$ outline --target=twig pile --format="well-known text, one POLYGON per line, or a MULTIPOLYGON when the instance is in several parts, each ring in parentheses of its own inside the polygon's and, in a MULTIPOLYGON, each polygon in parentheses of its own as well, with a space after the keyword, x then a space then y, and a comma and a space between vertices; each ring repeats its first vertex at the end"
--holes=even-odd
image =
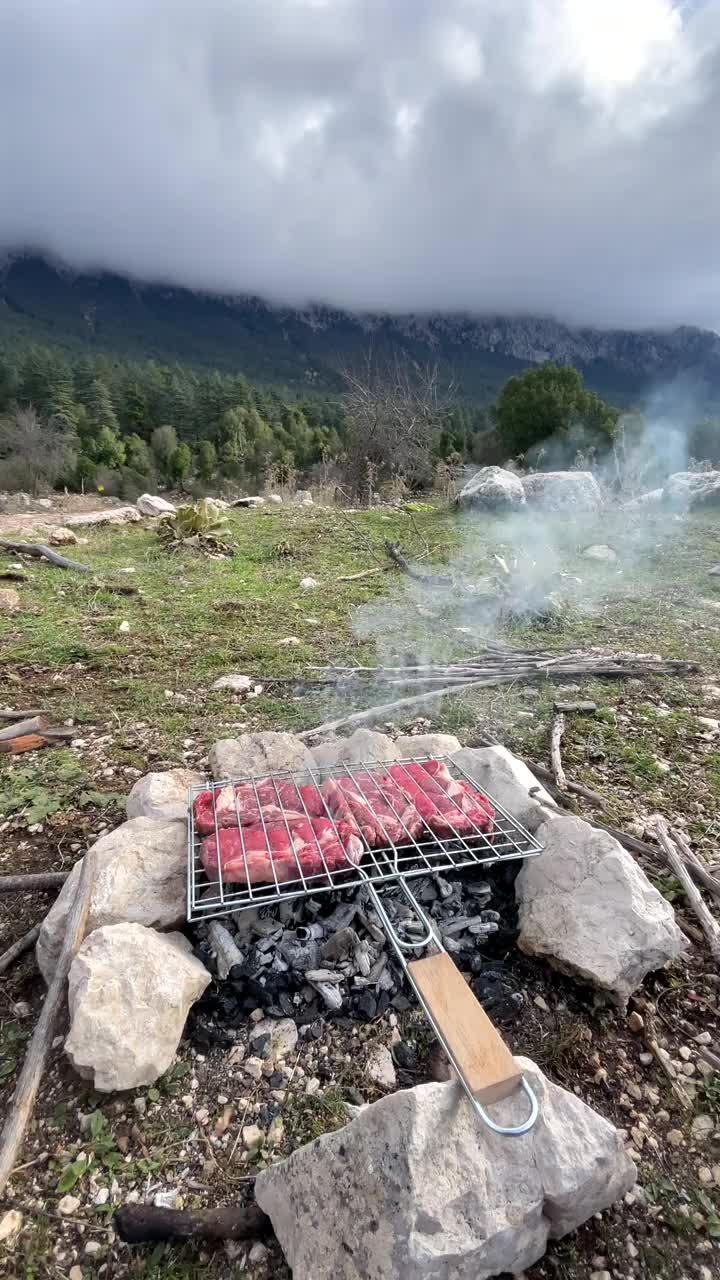
POLYGON ((573 680, 584 677, 625 678, 652 676, 686 676, 697 672, 696 664, 680 660, 667 660, 651 655, 621 653, 610 655, 574 653, 556 656, 542 651, 516 651, 500 646, 489 645, 484 652, 461 663, 363 667, 339 666, 310 667, 311 671, 319 672, 327 683, 334 680, 340 690, 353 693, 363 686, 380 684, 420 690, 393 702, 388 702, 330 721, 299 735, 304 738, 350 725, 373 721, 414 704, 440 698, 473 687, 491 687, 546 679, 554 681, 573 680))
POLYGON ((6 709, 0 711, 0 722, 9 721, 15 722, 0 729, 0 753, 15 754, 37 750, 55 745, 76 736, 76 730, 63 726, 50 726, 47 714, 42 711, 23 712, 6 709))

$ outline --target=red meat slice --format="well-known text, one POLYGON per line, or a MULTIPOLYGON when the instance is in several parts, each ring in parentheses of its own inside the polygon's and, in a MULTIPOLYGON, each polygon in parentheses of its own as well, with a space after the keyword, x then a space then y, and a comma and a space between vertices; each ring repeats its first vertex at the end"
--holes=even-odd
POLYGON ((494 812, 486 799, 465 784, 453 779, 446 766, 441 761, 429 761, 430 770, 424 764, 412 762, 391 765, 388 771, 416 807, 428 829, 439 838, 448 839, 454 836, 471 836, 480 831, 487 833, 492 830, 494 812))
POLYGON ((218 791, 202 791, 194 802, 195 827, 200 835, 211 835, 215 830, 216 821, 219 829, 238 825, 248 826, 277 821, 321 817, 326 813, 319 789, 313 785, 296 786, 293 782, 264 778, 253 784, 248 782, 225 786, 218 791))
POLYGON ((422 819, 411 799, 387 773, 361 771, 352 776, 343 776, 327 780, 321 789, 329 809, 335 818, 352 822, 370 848, 384 847, 390 843, 401 845, 409 842, 419 834, 422 828, 422 819))
POLYGON ((221 873, 225 882, 246 884, 284 882, 301 879, 299 867, 306 878, 332 871, 348 870, 357 865, 365 851, 358 837, 341 823, 337 823, 337 833, 329 819, 296 819, 288 822, 274 822, 261 826, 225 828, 204 840, 201 847, 201 859, 209 879, 218 879, 218 836, 221 873))

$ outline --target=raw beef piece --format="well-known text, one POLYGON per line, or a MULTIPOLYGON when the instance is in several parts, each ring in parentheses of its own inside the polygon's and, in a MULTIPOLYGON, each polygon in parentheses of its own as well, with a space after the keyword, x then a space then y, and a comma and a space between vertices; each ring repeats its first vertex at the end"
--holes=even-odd
POLYGON ((488 834, 492 829, 494 812, 488 802, 477 792, 452 778, 447 767, 439 761, 431 761, 426 763, 440 768, 428 769, 421 763, 393 764, 388 771, 416 807, 428 829, 440 839, 449 839, 459 835, 465 837, 477 834, 478 830, 488 834), (441 782, 447 782, 447 788, 441 782))
MULTIPOLYGON (((342 823, 337 823, 337 833, 329 819, 312 819, 296 819, 257 826, 227 828, 219 830, 220 863, 223 881, 247 884, 301 881, 300 871, 306 878, 323 874, 326 868, 331 871, 349 870, 358 864, 364 852, 362 841, 342 823)), ((218 836, 212 835, 202 842, 201 859, 209 879, 218 879, 218 836)))
POLYGON ((260 825, 264 822, 321 817, 326 813, 319 789, 313 785, 296 786, 293 782, 264 778, 254 784, 247 782, 226 786, 215 792, 208 790, 198 794, 194 804, 195 826, 200 835, 211 835, 215 830, 215 822, 219 828, 236 826, 239 820, 241 825, 260 825))
POLYGON ((329 809, 335 818, 347 821, 349 816, 370 848, 383 847, 391 843, 400 845, 408 843, 422 831, 422 820, 413 802, 387 772, 375 771, 371 772, 361 771, 352 776, 344 776, 328 779, 321 789, 329 809))

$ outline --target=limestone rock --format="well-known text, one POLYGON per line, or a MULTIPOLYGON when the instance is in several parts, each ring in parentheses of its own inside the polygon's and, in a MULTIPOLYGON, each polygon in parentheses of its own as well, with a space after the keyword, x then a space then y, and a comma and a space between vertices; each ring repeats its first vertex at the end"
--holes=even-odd
POLYGON ((126 811, 128 819, 148 818, 160 821, 186 821, 188 812, 188 789, 203 782, 202 774, 186 769, 175 769, 162 772, 152 772, 138 779, 133 786, 127 798, 126 811))
POLYGON ((176 1052, 190 1006, 208 986, 212 977, 193 953, 189 940, 177 933, 163 935, 136 923, 108 925, 95 930, 84 941, 71 965, 68 992, 71 1026, 64 1048, 73 1066, 100 1091, 107 1092, 151 1084, 169 1068, 176 1052))
POLYGON ((140 496, 137 500, 136 506, 141 515, 148 517, 157 517, 174 514, 176 510, 175 506, 165 499, 157 495, 146 494, 140 496))
POLYGON ((242 735, 235 739, 226 739, 216 742, 209 752, 210 770, 215 781, 247 775, 261 776, 281 770, 297 770, 313 765, 313 757, 302 741, 290 733, 266 731, 242 735))
POLYGON ((542 824, 535 833, 545 852, 523 864, 516 882, 516 898, 519 906, 520 948, 529 955, 543 956, 562 971, 610 993, 621 1006, 649 973, 681 955, 686 946, 671 906, 653 886, 629 853, 611 835, 595 829, 579 818, 562 815, 542 824))
POLYGON ((597 481, 592 473, 578 471, 535 472, 524 477, 522 483, 527 503, 551 511, 583 511, 596 510, 601 506, 602 496, 597 481))
POLYGON ((240 674, 232 675, 221 677, 215 681, 211 687, 213 692, 226 691, 237 694, 250 692, 255 686, 255 682, 251 677, 240 674))
MULTIPOLYGON (((185 823, 176 821, 164 822, 145 817, 136 817, 99 839, 86 856, 94 859, 96 868, 86 932, 90 933, 102 926, 131 921, 162 929, 174 928, 184 921, 186 912, 186 881, 187 835, 185 823)), ((38 965, 46 981, 50 980, 62 945, 69 913, 78 886, 81 860, 73 867, 56 900, 42 924, 36 950, 38 965)))
POLYGON ((261 507, 265 505, 265 498, 259 495, 255 495, 238 499, 232 502, 231 506, 235 508, 254 509, 261 507))
POLYGON ((317 579, 310 576, 305 576, 300 582, 299 586, 304 591, 312 590, 316 588, 320 585, 317 579))
POLYGON ((461 745, 458 739, 453 735, 438 733, 432 734, 406 735, 398 737, 395 741, 395 748, 401 759, 409 759, 415 757, 426 757, 435 758, 450 755, 461 750, 461 745))
POLYGON ((669 477, 663 491, 663 499, 666 504, 683 509, 720 503, 720 471, 699 472, 680 472, 669 477))
POLYGON ((331 767, 341 764, 357 765, 363 763, 377 763, 395 761, 401 757, 394 740, 387 735, 365 728, 359 728, 349 738, 335 737, 313 748, 312 753, 315 764, 322 767, 331 767))
POLYGON ((277 506, 283 505, 283 499, 281 495, 275 494, 270 494, 267 498, 267 502, 272 505, 277 506))
POLYGON ((292 1018, 274 1018, 268 1017, 260 1020, 252 1029, 250 1035, 250 1042, 253 1046, 257 1040, 269 1036, 269 1044, 266 1056, 273 1058, 285 1058, 293 1051, 298 1041, 298 1027, 292 1018))
POLYGON ((0 611, 13 612, 17 611, 20 606, 20 598, 19 594, 16 590, 8 588, 0 589, 0 611))
POLYGON ((482 791, 486 791, 528 830, 534 833, 540 825, 548 820, 548 815, 559 812, 551 798, 526 765, 503 746, 493 746, 488 748, 472 749, 465 748, 452 756, 453 761, 473 779, 482 791), (530 796, 529 791, 534 788, 538 789, 535 796, 530 796))
POLYGON ((617 561, 618 557, 617 552, 612 548, 605 544, 592 544, 584 549, 581 553, 584 559, 610 563, 617 561))
POLYGON ((394 1089, 397 1083, 395 1068, 391 1053, 385 1045, 375 1044, 368 1054, 366 1065, 366 1073, 370 1081, 379 1087, 387 1090, 394 1089))
MULTIPOLYGON (((497 1136, 485 1128, 456 1084, 427 1084, 396 1092, 361 1110, 344 1128, 299 1148, 288 1158, 259 1173, 255 1188, 257 1202, 270 1217, 295 1280, 391 1280, 482 1280, 505 1272, 519 1273, 543 1255, 548 1239, 561 1237, 629 1191, 637 1175, 616 1129, 574 1095, 549 1082, 532 1062, 521 1058, 517 1060, 539 1099, 541 1116, 529 1134, 512 1138, 497 1136)), ((492 1108, 493 1118, 506 1125, 518 1122, 526 1102, 517 1094, 492 1108)))
POLYGON ((313 505, 313 500, 311 491, 303 490, 297 490, 293 497, 293 501, 294 505, 308 506, 313 505))
POLYGON ((18 1210, 9 1210, 4 1214, 0 1220, 0 1244, 3 1244, 7 1250, 13 1248, 23 1224, 23 1216, 18 1210))
POLYGON ((525 505, 526 499, 522 482, 517 475, 498 466, 483 467, 469 479, 457 496, 456 503, 461 506, 494 509, 518 507, 525 505))
POLYGON ((65 517, 65 526, 73 528, 77 527, 110 524, 121 524, 137 522, 142 518, 136 506, 125 506, 93 512, 68 513, 65 517))
POLYGON ((78 539, 71 529, 61 526, 53 526, 49 531, 47 541, 50 546, 77 545, 78 539))
POLYGON ((658 506, 663 501, 664 495, 664 491, 661 487, 638 496, 625 504, 624 505, 626 509, 636 509, 648 506, 658 506))

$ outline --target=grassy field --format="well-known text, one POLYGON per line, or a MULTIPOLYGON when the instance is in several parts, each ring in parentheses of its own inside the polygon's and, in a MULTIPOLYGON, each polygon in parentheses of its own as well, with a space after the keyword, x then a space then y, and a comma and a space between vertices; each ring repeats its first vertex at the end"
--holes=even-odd
MULTIPOLYGON (((607 815, 639 833, 654 810, 684 824, 697 849, 713 858, 720 814, 720 741, 696 716, 720 717, 720 645, 720 589, 707 571, 720 557, 717 517, 677 518, 666 513, 606 514, 582 522, 506 523, 491 517, 468 519, 442 509, 346 513, 289 508, 231 514, 229 536, 236 553, 225 561, 163 550, 150 526, 109 527, 88 532, 88 543, 68 552, 94 567, 93 578, 28 561, 20 612, 0 615, 0 704, 47 706, 58 720, 74 719, 80 745, 0 763, 0 870, 69 866, 86 840, 120 819, 124 795, 139 772, 186 762, 202 767, 212 741, 243 729, 310 727, 360 702, 375 703, 404 693, 371 688, 352 697, 305 684, 309 667, 329 662, 366 664, 411 656, 457 658, 477 652, 488 638, 561 652, 573 649, 630 650, 693 659, 701 674, 691 680, 584 681, 577 695, 595 699, 599 713, 570 719, 563 752, 568 775, 604 795, 607 815), (557 591, 561 607, 550 629, 503 617, 489 609, 482 580, 494 581, 500 569, 494 555, 504 556, 540 592, 557 591), (393 570, 346 583, 338 578, 385 564, 385 538, 398 542, 422 570, 450 565, 455 587, 423 587, 393 570), (251 674, 264 686, 260 697, 242 703, 209 689, 219 675, 251 674), (609 543, 618 554, 614 563, 587 560, 582 551, 591 543, 609 543), (140 594, 121 596, 98 583, 134 585, 140 594), (306 575, 320 584, 307 592, 298 585, 306 575)), ((226 1253, 163 1249, 117 1254, 107 1241, 95 1262, 82 1258, 82 1231, 97 1231, 105 1220, 93 1208, 69 1225, 57 1219, 58 1181, 81 1147, 97 1146, 97 1161, 116 1171, 122 1190, 151 1176, 168 1177, 191 1139, 192 1119, 183 1107, 184 1073, 199 1077, 201 1101, 215 1111, 225 1069, 221 1055, 198 1061, 185 1045, 176 1072, 143 1097, 143 1145, 133 1149, 134 1098, 104 1099, 77 1080, 58 1054, 43 1090, 41 1130, 29 1141, 28 1161, 44 1146, 50 1161, 29 1173, 18 1208, 32 1204, 33 1231, 23 1237, 22 1260, 0 1252, 0 1275, 65 1276, 79 1249, 84 1280, 95 1276, 104 1258, 112 1275, 187 1280, 201 1267, 206 1276, 286 1277, 277 1254, 261 1267, 228 1268, 226 1253), (77 1117, 99 1113, 90 1139, 77 1117), (128 1165, 122 1145, 128 1132, 134 1156, 128 1165)), ((661 1143, 639 1153, 643 1197, 560 1243, 529 1276, 589 1277, 595 1256, 608 1258, 613 1274, 678 1278, 715 1264, 720 1188, 698 1181, 697 1165, 712 1164, 710 1153, 672 1152, 661 1143), (640 1262, 629 1269, 623 1242, 628 1232, 640 1241, 640 1262)), ((594 1010, 591 997, 524 961, 523 981, 552 1007, 548 1018, 531 1004, 517 1048, 536 1056, 545 1069, 625 1127, 633 1122, 622 1100, 627 1065, 637 1059, 638 1045, 615 1014, 594 1010), (592 1053, 577 1027, 596 1037, 614 1089, 599 1081, 592 1053)), ((418 724, 455 733, 468 745, 487 730, 530 759, 546 763, 555 685, 542 684, 468 693, 393 718, 398 730, 418 724)), ((29 960, 15 968, 0 997, 0 1105, 9 1094, 33 1018, 15 1011, 19 999, 36 1010, 42 990, 29 960)), ((709 1028, 717 1027, 718 1013, 708 957, 699 949, 685 970, 662 976, 660 990, 670 1032, 682 1038, 689 991, 709 1028)), ((334 1123, 335 1095, 326 1089, 325 1100, 289 1099, 284 1150, 334 1123)), ((43 898, 0 899, 0 945, 8 945, 48 909, 43 898)), ((693 1119, 676 1113, 661 1077, 648 1074, 666 1109, 658 1136, 693 1119)), ((206 1167, 198 1203, 240 1192, 206 1167)), ((720 1118, 718 1077, 698 1089, 696 1108, 720 1118)), ((659 866, 650 869, 658 885, 682 907, 682 896, 659 866)), ((330 1059, 343 1063, 348 1044, 329 1030, 330 1059)))

